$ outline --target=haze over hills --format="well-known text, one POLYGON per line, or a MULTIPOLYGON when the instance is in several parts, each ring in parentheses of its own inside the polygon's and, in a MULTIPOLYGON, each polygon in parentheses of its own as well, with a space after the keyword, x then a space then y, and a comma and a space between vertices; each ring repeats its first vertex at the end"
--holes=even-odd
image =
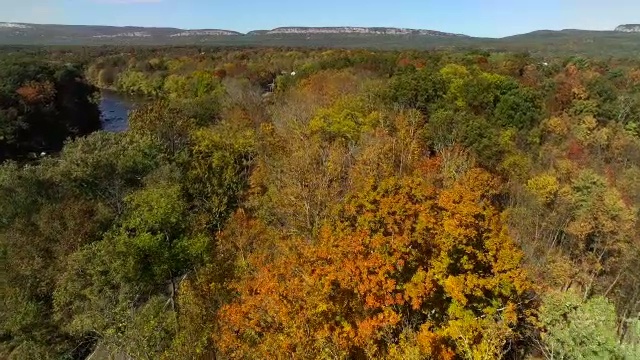
POLYGON ((227 46, 293 46, 395 49, 409 48, 422 49, 459 47, 482 48, 494 50, 529 51, 544 54, 548 53, 634 56, 640 55, 640 25, 621 25, 611 31, 596 31, 571 29, 561 30, 542 30, 500 38, 482 38, 434 30, 385 27, 314 27, 292 26, 250 31, 245 34, 236 31, 221 29, 183 29, 168 27, 160 27, 73 25, 40 24, 0 22, 0 45, 196 45, 227 46))

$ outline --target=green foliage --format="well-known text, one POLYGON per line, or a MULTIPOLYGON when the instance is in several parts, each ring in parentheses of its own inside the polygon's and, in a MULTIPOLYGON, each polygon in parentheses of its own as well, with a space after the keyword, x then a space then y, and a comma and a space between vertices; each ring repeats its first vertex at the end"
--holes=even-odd
POLYGON ((623 359, 623 351, 618 341, 616 331, 616 320, 615 307, 606 298, 596 297, 583 302, 576 293, 569 292, 565 293, 553 293, 546 296, 540 311, 540 320, 545 329, 543 335, 544 350, 548 358, 567 359, 623 359))
POLYGON ((130 320, 126 329, 114 343, 121 346, 115 348, 122 352, 135 359, 153 360, 160 358, 165 351, 170 347, 171 341, 177 331, 177 320, 175 312, 166 310, 167 302, 171 300, 161 296, 155 296, 138 309, 130 320))
POLYGON ((540 101, 537 96, 532 90, 523 88, 518 88, 512 90, 501 96, 494 113, 494 120, 500 127, 513 127, 519 129, 529 129, 534 126, 539 122, 541 116, 540 101))
POLYGON ((237 129, 228 124, 223 123, 213 128, 199 130, 193 133, 193 142, 186 167, 186 184, 185 189, 193 201, 197 215, 203 227, 211 231, 218 231, 222 226, 224 221, 237 207, 240 194, 247 185, 249 168, 253 159, 255 140, 253 132, 245 129, 237 129))
POLYGON ((502 149, 498 146, 499 142, 499 136, 498 129, 492 126, 485 118, 474 115, 468 112, 459 112, 449 109, 441 109, 434 112, 427 125, 426 134, 428 143, 434 148, 439 150, 452 145, 457 144, 463 145, 472 151, 483 164, 488 165, 494 165, 499 160, 502 149))
POLYGON ((181 156, 187 148, 189 141, 189 132, 196 128, 196 120, 187 116, 181 109, 161 100, 153 103, 144 105, 132 111, 129 118, 130 131, 138 136, 150 138, 157 142, 162 148, 163 153, 170 158, 181 156))
POLYGON ((135 70, 127 70, 121 73, 120 73, 116 81, 116 88, 122 92, 134 95, 140 95, 150 97, 157 97, 162 94, 164 83, 162 76, 155 74, 149 77, 147 76, 143 72, 135 70))
MULTIPOLYGON (((14 270, 6 273, 7 293, 3 299, 5 312, 0 327, 0 332, 10 337, 12 346, 21 349, 37 346, 47 348, 50 356, 77 356, 89 350, 93 342, 84 338, 95 328, 69 332, 65 329, 77 329, 77 324, 69 327, 53 318, 53 294, 59 290, 59 281, 70 257, 81 262, 72 264, 79 266, 78 273, 90 273, 85 266, 89 261, 106 260, 110 266, 117 259, 109 254, 95 254, 85 258, 76 251, 96 243, 101 244, 102 236, 124 209, 124 196, 134 188, 141 185, 140 179, 157 166, 157 154, 152 143, 122 134, 96 133, 86 138, 82 138, 68 144, 57 159, 46 159, 39 164, 22 168, 10 163, 2 167, 0 190, 6 200, 3 210, 3 221, 0 225, 0 248, 4 250, 3 267, 14 270)), ((87 297, 97 302, 90 306, 101 308, 101 302, 110 300, 104 291, 96 291, 92 298, 84 286, 76 290, 84 292, 75 299, 82 301, 87 297)), ((88 312, 81 315, 92 319, 86 323, 90 327, 101 323, 96 313, 88 312)))
POLYGON ((630 319, 623 319, 626 323, 627 330, 627 334, 623 339, 621 346, 623 355, 625 359, 635 359, 640 358, 640 319, 636 318, 630 319))
POLYGON ((445 77, 433 70, 423 69, 421 70, 407 71, 394 77, 390 85, 389 94, 391 101, 400 105, 418 109, 424 112, 428 110, 430 105, 440 100, 445 95, 445 77))
POLYGON ((64 268, 59 277, 58 284, 53 294, 55 315, 56 319, 64 325, 64 330, 73 335, 80 337, 84 334, 94 333, 101 337, 105 337, 110 332, 112 333, 125 324, 130 309, 128 304, 135 299, 137 288, 134 284, 128 285, 121 280, 123 275, 118 267, 119 254, 114 244, 110 242, 100 241, 84 247, 68 257, 64 268))
POLYGON ((380 123, 380 115, 376 112, 368 113, 363 99, 358 97, 344 97, 328 108, 320 109, 314 117, 310 120, 309 129, 312 133, 317 133, 328 140, 343 139, 347 141, 356 141, 364 130, 371 129, 376 125, 380 123))
POLYGON ((60 159, 47 159, 44 164, 52 164, 51 178, 63 187, 68 187, 70 192, 106 202, 118 212, 122 212, 122 199, 129 189, 137 186, 141 183, 141 179, 160 164, 160 146, 154 139, 133 134, 119 134, 99 132, 88 137, 80 139, 67 145, 60 155, 60 159))
POLYGON ((185 223, 183 219, 186 214, 187 206, 182 199, 180 188, 177 184, 161 183, 151 187, 147 187, 129 195, 125 199, 125 214, 118 227, 113 234, 116 247, 122 251, 126 258, 121 270, 132 277, 131 281, 146 284, 157 284, 168 278, 173 278, 173 274, 178 274, 183 270, 186 262, 183 258, 187 257, 190 252, 186 251, 188 246, 188 240, 183 237, 185 223))
POLYGON ((176 317, 173 311, 167 311, 167 304, 172 300, 163 296, 153 296, 149 299, 140 299, 150 288, 141 287, 125 277, 126 271, 120 268, 122 252, 116 249, 110 241, 103 241, 81 250, 69 258, 68 264, 60 279, 60 283, 54 295, 55 313, 58 320, 65 324, 65 330, 77 336, 98 336, 101 340, 101 346, 106 348, 111 353, 123 353, 140 358, 156 358, 168 345, 172 336, 176 330, 176 317))
POLYGON ((196 98, 220 96, 224 91, 221 83, 218 78, 211 73, 201 71, 197 71, 187 76, 171 75, 165 79, 164 88, 164 92, 171 98, 196 98))

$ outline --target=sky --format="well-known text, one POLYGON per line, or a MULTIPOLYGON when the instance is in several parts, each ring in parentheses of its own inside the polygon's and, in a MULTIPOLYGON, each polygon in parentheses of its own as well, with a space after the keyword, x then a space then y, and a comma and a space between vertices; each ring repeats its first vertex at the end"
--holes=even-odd
POLYGON ((281 26, 378 26, 419 28, 467 34, 472 36, 501 37, 545 29, 558 30, 568 28, 596 30, 613 30, 617 25, 629 23, 640 23, 640 0, 439 0, 248 0, 223 1, 219 0, 0 0, 0 22, 17 22, 96 25, 176 27, 188 29, 217 28, 245 32, 258 29, 269 29, 281 26))

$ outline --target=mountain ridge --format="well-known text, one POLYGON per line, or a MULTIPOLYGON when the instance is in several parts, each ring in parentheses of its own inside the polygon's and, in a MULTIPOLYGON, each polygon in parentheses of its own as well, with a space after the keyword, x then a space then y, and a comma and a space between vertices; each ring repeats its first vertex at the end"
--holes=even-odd
MULTIPOLYGON (((170 27, 120 26, 106 25, 82 25, 46 24, 15 22, 0 22, 0 37, 15 36, 23 36, 30 32, 48 31, 50 36, 103 37, 159 37, 166 36, 177 37, 200 36, 251 36, 297 34, 312 34, 316 35, 331 34, 393 35, 408 35, 450 37, 479 38, 471 35, 427 29, 420 29, 397 27, 367 26, 283 26, 270 29, 258 29, 249 31, 245 33, 233 30, 213 28, 193 29, 170 27)), ((585 32, 640 32, 640 24, 622 24, 611 30, 595 30, 573 29, 552 30, 544 29, 536 30, 526 33, 509 35, 504 37, 491 39, 499 39, 538 33, 554 33, 570 31, 585 32)))
POLYGON ((125 37, 174 36, 227 36, 250 35, 299 34, 361 34, 384 35, 410 35, 452 37, 468 37, 467 35, 450 33, 434 30, 391 27, 367 27, 345 26, 320 27, 306 26, 287 26, 266 30, 254 30, 244 33, 232 30, 220 29, 186 29, 170 27, 117 26, 105 25, 76 25, 24 23, 16 22, 0 22, 0 34, 7 36, 23 36, 31 32, 36 33, 43 30, 52 31, 52 36, 73 35, 79 37, 115 37, 121 35, 125 37), (58 34, 63 32, 67 34, 58 34))
POLYGON ((345 26, 320 27, 298 26, 287 26, 285 27, 279 27, 269 30, 254 30, 247 33, 247 35, 286 34, 360 34, 383 35, 419 35, 426 36, 459 37, 469 37, 468 35, 445 32, 433 30, 391 27, 367 27, 345 26))
POLYGON ((586 55, 609 56, 610 55, 640 57, 640 32, 632 31, 636 25, 623 25, 608 31, 567 29, 561 30, 540 30, 499 38, 477 37, 438 31, 388 27, 316 27, 290 26, 250 31, 246 33, 221 29, 184 29, 168 27, 159 27, 37 24, 14 22, 0 22, 0 46, 101 46, 105 45, 120 46, 226 46, 243 47, 247 46, 382 49, 481 49, 495 51, 523 51, 540 54, 586 55))

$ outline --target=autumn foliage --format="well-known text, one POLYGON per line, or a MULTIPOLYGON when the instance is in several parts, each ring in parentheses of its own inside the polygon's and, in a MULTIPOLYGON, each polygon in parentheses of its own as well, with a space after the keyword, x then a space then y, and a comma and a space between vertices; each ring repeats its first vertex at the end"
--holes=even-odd
POLYGON ((250 260, 255 270, 232 285, 238 290, 238 299, 222 309, 220 347, 233 357, 249 354, 253 358, 279 358, 283 349, 299 358, 383 356, 402 332, 413 331, 423 357, 453 358, 455 354, 493 354, 497 357, 507 350, 507 344, 519 341, 530 314, 532 286, 521 266, 522 254, 507 234, 492 200, 497 184, 490 174, 473 168, 449 188, 437 188, 427 174, 401 178, 390 178, 348 197, 347 201, 335 210, 335 217, 324 226, 317 239, 311 243, 292 239, 281 258, 267 264, 259 254, 250 260))
POLYGON ((0 66, 0 228, 0 303, 0 359, 82 359, 100 357, 143 359, 329 359, 447 360, 640 359, 640 226, 640 63, 637 59, 544 58, 529 54, 485 51, 376 51, 360 49, 209 48, 202 47, 94 47, 79 51, 22 49, 0 54, 0 64, 10 64, 22 53, 48 57, 46 62, 27 66, 0 66), (145 97, 128 116, 128 131, 121 133, 94 132, 98 116, 93 87, 87 81, 117 92, 145 97), (84 66, 49 67, 75 60, 84 66))

